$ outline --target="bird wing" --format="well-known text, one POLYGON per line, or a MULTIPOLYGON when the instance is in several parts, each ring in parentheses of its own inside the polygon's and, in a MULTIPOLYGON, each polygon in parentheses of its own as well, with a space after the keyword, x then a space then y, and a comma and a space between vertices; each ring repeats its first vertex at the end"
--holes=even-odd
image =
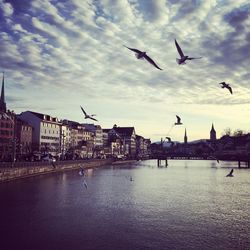
POLYGON ((83 106, 80 106, 82 111, 83 112, 86 117, 87 115, 87 114, 82 107, 83 106))
POLYGON ((160 70, 162 70, 149 56, 145 55, 144 56, 144 57, 149 63, 153 65, 160 70))
POLYGON ((98 120, 92 117, 88 117, 88 118, 93 120, 98 121, 98 120))
POLYGON ((200 59, 203 57, 188 57, 187 60, 200 59))
POLYGON ((233 94, 232 88, 229 86, 227 87, 231 94, 233 94))
POLYGON ((232 169, 229 174, 230 175, 232 175, 234 170, 235 169, 232 169))
POLYGON ((182 122, 181 121, 181 118, 177 115, 176 114, 177 122, 178 123, 182 122))
POLYGON ((178 52, 181 57, 184 57, 184 54, 181 49, 179 45, 176 40, 175 38, 175 44, 178 52))
POLYGON ((225 85, 225 82, 222 82, 218 84, 225 85))
POLYGON ((122 45, 128 49, 137 53, 141 53, 141 51, 137 49, 126 47, 128 46, 122 45))

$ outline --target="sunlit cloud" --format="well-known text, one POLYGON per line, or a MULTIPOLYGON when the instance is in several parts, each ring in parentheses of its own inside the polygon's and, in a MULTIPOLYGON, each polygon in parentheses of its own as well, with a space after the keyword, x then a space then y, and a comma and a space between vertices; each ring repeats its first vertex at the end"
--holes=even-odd
MULTIPOLYGON (((98 1, 92 0, 85 1, 77 0, 54 1, 44 0, 21 1, 7 0, 0 2, 0 50, 0 68, 5 71, 6 91, 9 97, 7 105, 10 109, 14 108, 16 112, 24 111, 21 107, 27 107, 31 110, 47 113, 48 108, 54 116, 80 121, 81 117, 79 105, 87 106, 100 115, 100 125, 105 128, 117 123, 121 126, 135 125, 137 133, 156 139, 155 135, 164 133, 167 127, 171 125, 176 113, 180 113, 187 118, 190 138, 208 137, 204 123, 209 128, 212 122, 221 130, 225 127, 248 129, 245 120, 228 119, 224 114, 220 120, 221 110, 232 117, 239 115, 243 117, 250 105, 249 77, 250 39, 250 6, 247 0, 233 1, 180 1, 174 0, 162 1, 123 0, 119 1, 103 0, 98 1), (146 51, 164 71, 159 71, 144 60, 139 60, 122 45, 146 51), (186 65, 177 65, 175 59, 179 56, 173 40, 177 39, 186 54, 192 56, 203 56, 200 61, 188 61, 186 65), (234 92, 233 96, 218 84, 223 81, 230 83, 234 92), (194 124, 193 117, 202 115, 202 122, 197 119, 194 124), (17 106, 20 97, 23 101, 17 106), (243 104, 243 109, 238 109, 243 104)), ((172 133, 179 140, 183 140, 182 129, 172 133)))

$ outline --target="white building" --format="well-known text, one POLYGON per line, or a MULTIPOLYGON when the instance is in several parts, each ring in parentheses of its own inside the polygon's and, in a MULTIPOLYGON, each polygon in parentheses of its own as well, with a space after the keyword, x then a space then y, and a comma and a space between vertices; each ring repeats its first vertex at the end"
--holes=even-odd
POLYGON ((82 125, 86 130, 91 132, 94 133, 94 147, 98 147, 102 148, 103 146, 103 133, 102 129, 100 125, 88 124, 82 124, 82 125))
POLYGON ((69 126, 65 124, 62 124, 61 126, 60 137, 61 153, 64 156, 67 151, 70 147, 71 135, 69 126))
POLYGON ((26 122, 34 128, 33 135, 33 141, 34 149, 39 151, 43 154, 51 154, 55 156, 56 155, 61 151, 60 145, 61 139, 61 124, 56 117, 52 117, 49 115, 44 114, 30 111, 24 111, 26 112, 22 112, 19 116, 20 119, 26 122))

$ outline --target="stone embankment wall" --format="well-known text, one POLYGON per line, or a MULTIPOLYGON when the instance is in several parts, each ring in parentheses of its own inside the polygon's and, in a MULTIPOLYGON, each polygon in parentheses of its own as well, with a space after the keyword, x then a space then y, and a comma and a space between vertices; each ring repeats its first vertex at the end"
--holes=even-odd
POLYGON ((60 161, 55 163, 55 168, 51 163, 45 162, 23 163, 17 162, 19 163, 15 163, 15 165, 11 167, 4 164, 0 164, 0 183, 2 182, 9 181, 22 178, 38 175, 69 170, 77 169, 81 167, 88 168, 92 168, 104 166, 110 164, 112 164, 112 160, 108 159, 104 159, 106 160, 92 160, 70 161, 60 161))

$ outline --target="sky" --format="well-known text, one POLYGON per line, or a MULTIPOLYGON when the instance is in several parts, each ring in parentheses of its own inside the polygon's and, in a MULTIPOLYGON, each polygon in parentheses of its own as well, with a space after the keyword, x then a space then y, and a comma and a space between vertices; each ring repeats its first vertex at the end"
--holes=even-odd
POLYGON ((161 137, 169 136, 176 141, 183 141, 184 132, 186 127, 189 141, 208 138, 212 122, 217 132, 217 137, 221 136, 226 128, 239 129, 249 132, 250 114, 250 74, 249 70, 250 56, 250 3, 246 0, 180 0, 85 0, 0 0, 0 70, 5 72, 5 89, 7 108, 18 113, 28 110, 44 113, 63 119, 73 120, 81 123, 85 121, 81 111, 80 104, 88 113, 97 115, 98 123, 103 128, 112 128, 114 124, 121 126, 134 126, 137 134, 158 142, 161 137), (122 45, 144 51, 164 70, 158 70, 145 60, 138 60, 133 53, 122 45), (184 65, 177 65, 176 60, 179 56, 174 43, 176 38, 184 53, 192 57, 201 56, 202 59, 189 61, 184 65), (227 89, 221 89, 219 82, 228 82, 234 91, 232 96, 227 89), (177 114, 182 118, 183 126, 173 126, 177 114))

